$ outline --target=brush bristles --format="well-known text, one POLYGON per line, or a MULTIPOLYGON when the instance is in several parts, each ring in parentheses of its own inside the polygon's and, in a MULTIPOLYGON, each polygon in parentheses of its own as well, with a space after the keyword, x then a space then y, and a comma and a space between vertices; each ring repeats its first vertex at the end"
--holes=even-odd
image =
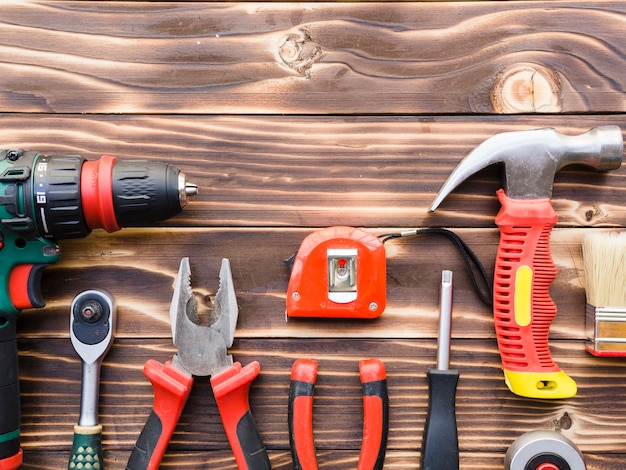
POLYGON ((626 232, 601 232, 599 233, 590 233, 583 238, 582 245, 582 250, 586 283, 586 293, 587 303, 597 307, 626 307, 626 232))

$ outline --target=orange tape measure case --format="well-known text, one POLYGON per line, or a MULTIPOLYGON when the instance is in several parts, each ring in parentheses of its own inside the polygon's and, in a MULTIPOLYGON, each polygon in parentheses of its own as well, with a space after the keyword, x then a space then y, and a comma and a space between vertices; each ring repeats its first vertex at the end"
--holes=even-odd
POLYGON ((304 239, 294 259, 287 293, 286 312, 288 317, 349 318, 376 318, 382 314, 386 305, 386 258, 384 246, 380 240, 371 234, 352 227, 337 226, 313 232, 304 239))

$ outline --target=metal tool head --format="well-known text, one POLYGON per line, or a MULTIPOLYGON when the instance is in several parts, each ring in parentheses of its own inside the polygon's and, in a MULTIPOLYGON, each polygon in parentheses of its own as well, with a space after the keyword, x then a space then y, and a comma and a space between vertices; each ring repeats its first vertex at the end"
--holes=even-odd
POLYGON ((576 470, 586 470, 586 465, 582 454, 572 441, 558 432, 549 430, 537 430, 528 432, 517 438, 509 448, 505 456, 504 470, 520 470, 546 468, 552 468, 576 470))
POLYGON ((113 298, 107 291, 96 289, 81 292, 75 297, 71 305, 70 322, 70 336, 72 344, 84 363, 92 364, 103 358, 111 347, 114 337, 116 313, 116 306, 113 298))
POLYGON ((197 309, 197 305, 190 283, 191 272, 189 264, 189 258, 182 258, 170 308, 170 318, 174 345, 178 348, 172 360, 174 366, 196 376, 211 376, 232 365, 233 359, 227 352, 228 348, 232 346, 238 315, 238 309, 229 260, 223 258, 220 271, 220 282, 213 305, 212 320, 210 325, 200 325, 197 309))
POLYGON ((557 171, 569 165, 580 164, 592 167, 599 170, 612 170, 620 167, 623 157, 623 138, 619 126, 598 126, 581 135, 571 136, 564 135, 551 128, 497 134, 483 142, 463 159, 451 174, 440 190, 428 211, 433 212, 448 194, 471 175, 494 163, 503 163, 505 168, 505 191, 509 197, 520 199, 551 198, 554 178, 557 171))

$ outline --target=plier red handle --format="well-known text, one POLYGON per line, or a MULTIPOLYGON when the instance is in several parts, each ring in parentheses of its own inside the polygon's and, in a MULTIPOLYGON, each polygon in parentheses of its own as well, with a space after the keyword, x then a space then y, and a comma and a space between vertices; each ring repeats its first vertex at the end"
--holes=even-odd
MULTIPOLYGON (((385 366, 379 359, 368 359, 359 362, 360 378, 363 390, 364 418, 363 437, 357 470, 382 470, 384 461, 388 434, 388 397, 385 366)), ((292 366, 288 414, 289 432, 292 457, 295 470, 318 470, 313 434, 312 415, 314 390, 318 367, 317 360, 299 359, 292 366)))
POLYGON ((270 462, 249 406, 249 388, 260 371, 259 363, 254 361, 243 368, 239 362, 234 362, 227 351, 233 342, 238 310, 228 260, 223 260, 220 276, 220 285, 214 302, 215 310, 220 316, 209 326, 199 325, 195 300, 189 283, 190 271, 188 259, 184 258, 181 263, 170 310, 173 339, 178 351, 171 360, 163 364, 155 360, 148 360, 144 367, 144 373, 152 384, 154 392, 154 404, 150 415, 136 443, 127 465, 126 470, 157 470, 190 394, 195 376, 210 376, 213 392, 223 425, 239 470, 270 470, 270 462))
MULTIPOLYGON (((152 383, 154 394, 154 404, 150 415, 136 443, 127 466, 127 470, 157 470, 190 394, 194 380, 192 376, 174 367, 170 360, 163 364, 150 358, 144 366, 144 374, 152 383)), ((249 407, 249 390, 252 383, 259 374, 261 365, 255 361, 243 367, 236 361, 232 366, 211 378, 211 382, 218 409, 239 469, 255 469, 270 468, 267 462, 267 455, 249 407)))

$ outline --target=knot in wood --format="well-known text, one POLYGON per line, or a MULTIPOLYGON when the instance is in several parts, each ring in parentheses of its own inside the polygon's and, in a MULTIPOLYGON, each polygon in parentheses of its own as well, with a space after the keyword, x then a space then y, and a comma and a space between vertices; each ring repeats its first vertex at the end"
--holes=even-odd
POLYGON ((561 112, 561 88, 558 74, 553 70, 536 64, 522 63, 513 65, 502 71, 496 79, 491 96, 493 107, 496 112, 505 113, 552 112, 561 112))
POLYGON ((573 423, 573 420, 567 412, 564 412, 562 416, 560 418, 553 420, 553 424, 555 431, 568 430, 572 427, 573 423))
POLYGON ((305 32, 297 32, 286 35, 279 41, 278 54, 281 60, 286 66, 302 75, 307 75, 313 64, 318 61, 322 53, 321 47, 311 39, 311 37, 305 32))
POLYGON ((584 221, 590 224, 595 223, 599 223, 603 219, 607 217, 607 214, 599 204, 595 203, 590 207, 589 206, 580 208, 584 211, 584 221))

